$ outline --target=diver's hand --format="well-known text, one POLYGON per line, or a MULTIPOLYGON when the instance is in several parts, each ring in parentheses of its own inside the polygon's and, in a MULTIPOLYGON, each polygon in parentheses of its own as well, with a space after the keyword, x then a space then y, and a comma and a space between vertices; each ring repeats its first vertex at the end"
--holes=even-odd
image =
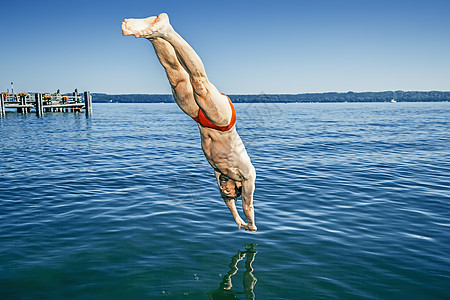
POLYGON ((235 217, 235 221, 239 228, 240 231, 241 227, 242 225, 245 229, 247 225, 247 223, 245 223, 238 215, 236 219, 235 217))
POLYGON ((253 224, 246 224, 244 227, 245 230, 249 230, 249 231, 253 232, 257 231, 257 227, 253 224))

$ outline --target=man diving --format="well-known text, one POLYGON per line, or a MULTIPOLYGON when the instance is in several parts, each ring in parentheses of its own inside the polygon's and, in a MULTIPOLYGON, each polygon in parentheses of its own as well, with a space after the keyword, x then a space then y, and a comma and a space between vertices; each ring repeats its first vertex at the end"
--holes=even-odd
POLYGON ((152 44, 159 60, 165 71, 172 90, 173 96, 180 109, 197 122, 201 138, 201 144, 205 157, 214 170, 221 195, 239 227, 253 232, 257 230, 254 218, 253 195, 255 187, 256 173, 241 139, 235 129, 236 115, 233 105, 228 97, 220 93, 217 89, 208 79, 201 59, 189 44, 172 28, 167 14, 163 13, 156 17, 155 16, 143 19, 125 19, 122 24, 123 35, 132 35, 148 39, 152 44), (243 221, 236 209, 235 200, 242 195, 242 204, 247 223, 243 221))

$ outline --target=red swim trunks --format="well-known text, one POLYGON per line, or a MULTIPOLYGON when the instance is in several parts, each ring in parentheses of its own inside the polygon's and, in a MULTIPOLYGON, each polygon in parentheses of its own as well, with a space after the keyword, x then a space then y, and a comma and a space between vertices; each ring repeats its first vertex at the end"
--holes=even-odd
POLYGON ((231 101, 227 95, 232 112, 232 116, 229 125, 225 126, 218 126, 213 123, 208 119, 200 108, 197 117, 193 117, 194 120, 198 123, 204 127, 206 127, 214 129, 221 131, 227 131, 229 130, 235 125, 236 121, 236 113, 231 101))

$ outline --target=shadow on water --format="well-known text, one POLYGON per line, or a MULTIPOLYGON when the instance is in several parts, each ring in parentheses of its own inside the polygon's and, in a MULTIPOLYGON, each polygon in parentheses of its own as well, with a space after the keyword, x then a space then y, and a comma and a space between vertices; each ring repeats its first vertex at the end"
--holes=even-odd
POLYGON ((229 264, 230 270, 224 277, 218 288, 208 293, 209 299, 213 300, 240 299, 235 296, 244 294, 246 299, 255 299, 255 295, 253 291, 255 285, 258 279, 253 275, 253 269, 252 264, 255 259, 257 251, 255 248, 255 244, 249 244, 245 246, 245 251, 238 250, 238 253, 231 258, 231 263, 229 264), (238 273, 238 263, 245 259, 245 270, 243 276, 243 285, 244 291, 242 292, 232 290, 232 276, 238 273))

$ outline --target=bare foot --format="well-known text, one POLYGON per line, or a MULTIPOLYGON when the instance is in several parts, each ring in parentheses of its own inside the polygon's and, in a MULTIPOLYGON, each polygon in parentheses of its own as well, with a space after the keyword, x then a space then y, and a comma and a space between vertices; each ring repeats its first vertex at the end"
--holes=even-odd
POLYGON ((157 17, 151 17, 143 19, 125 19, 122 23, 122 32, 124 36, 129 35, 134 35, 136 38, 141 37, 148 38, 152 38, 161 37, 168 33, 171 28, 169 21, 168 15, 166 13, 162 13, 157 17))

